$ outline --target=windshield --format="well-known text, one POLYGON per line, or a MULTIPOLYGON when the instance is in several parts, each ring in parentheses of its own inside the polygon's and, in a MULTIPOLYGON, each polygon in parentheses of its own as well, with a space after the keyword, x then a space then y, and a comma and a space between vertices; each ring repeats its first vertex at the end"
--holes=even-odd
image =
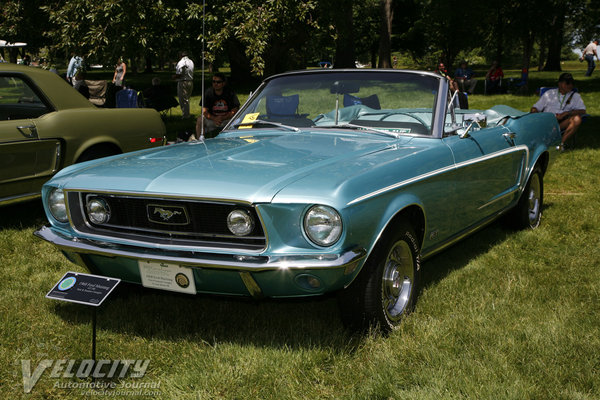
POLYGON ((431 135, 433 114, 439 85, 438 79, 432 76, 396 71, 387 71, 375 72, 371 71, 345 71, 283 75, 270 80, 249 100, 226 129, 241 129, 274 127, 278 125, 296 128, 319 127, 319 128, 340 127, 390 132, 396 134, 408 134, 431 135))

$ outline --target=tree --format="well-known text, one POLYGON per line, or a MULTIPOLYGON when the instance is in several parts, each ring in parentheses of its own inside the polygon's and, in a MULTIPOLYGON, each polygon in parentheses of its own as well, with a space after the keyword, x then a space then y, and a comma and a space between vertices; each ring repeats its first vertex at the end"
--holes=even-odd
MULTIPOLYGON (((316 6, 316 0, 295 1, 291 0, 273 0, 265 2, 261 0, 243 0, 234 2, 220 1, 213 2, 206 12, 207 31, 206 36, 207 51, 206 58, 209 62, 215 62, 219 53, 226 52, 235 79, 248 79, 252 73, 261 76, 266 72, 271 73, 278 72, 291 66, 298 65, 303 53, 303 47, 307 41, 306 32, 317 25, 311 14, 316 6)), ((195 3, 188 8, 187 15, 190 20, 201 22, 202 14, 202 4, 195 3)), ((196 30, 195 37, 199 40, 203 39, 196 30)))
MULTIPOLYGON (((47 18, 43 13, 39 12, 39 2, 32 0, 6 0, 2 6, 0 25, 0 39, 12 42, 27 42, 27 52, 37 53, 39 49, 47 45, 50 42, 40 33, 49 28, 49 22, 47 18), (35 29, 30 28, 35 26, 35 29)), ((11 50, 10 61, 16 63, 16 52, 11 50)))
MULTIPOLYGON (((168 7, 163 1, 139 0, 107 0, 100 2, 89 0, 81 0, 74 2, 58 2, 40 8, 46 12, 53 27, 45 35, 52 40, 52 49, 58 52, 76 51, 87 58, 110 64, 120 56, 130 60, 134 65, 138 58, 157 53, 162 49, 170 49, 175 39, 181 11, 176 8, 168 7)), ((130 68, 133 72, 136 68, 130 68)))
POLYGON ((381 17, 380 24, 379 57, 378 68, 392 68, 391 57, 391 39, 393 15, 392 0, 380 0, 380 13, 381 17))

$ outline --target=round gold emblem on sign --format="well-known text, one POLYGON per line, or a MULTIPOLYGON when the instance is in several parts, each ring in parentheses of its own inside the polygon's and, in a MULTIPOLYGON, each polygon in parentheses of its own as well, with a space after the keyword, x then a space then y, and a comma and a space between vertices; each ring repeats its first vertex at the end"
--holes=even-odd
POLYGON ((185 274, 181 273, 177 273, 175 277, 175 280, 178 285, 183 288, 187 288, 189 286, 190 282, 188 278, 185 274))

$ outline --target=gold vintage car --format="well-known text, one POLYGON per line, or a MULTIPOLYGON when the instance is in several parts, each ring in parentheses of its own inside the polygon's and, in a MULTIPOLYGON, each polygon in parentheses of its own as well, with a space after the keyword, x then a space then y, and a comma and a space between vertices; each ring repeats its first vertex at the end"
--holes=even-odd
POLYGON ((36 68, 0 62, 0 205, 26 200, 39 196, 42 184, 61 168, 75 163, 150 147, 162 145, 165 134, 165 127, 158 113, 153 109, 105 109, 96 107, 57 74, 36 68))

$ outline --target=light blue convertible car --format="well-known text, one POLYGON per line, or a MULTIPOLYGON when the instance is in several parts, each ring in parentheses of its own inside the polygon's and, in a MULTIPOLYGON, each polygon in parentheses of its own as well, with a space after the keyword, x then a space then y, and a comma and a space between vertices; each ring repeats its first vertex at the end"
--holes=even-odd
POLYGON ((302 297, 338 292, 342 318, 351 327, 379 326, 384 332, 393 329, 413 306, 418 289, 421 262, 504 214, 519 228, 536 228, 541 218, 544 174, 558 152, 560 132, 554 115, 545 113, 528 114, 502 105, 488 110, 460 110, 445 78, 426 72, 390 70, 316 70, 285 73, 267 78, 216 138, 130 153, 82 163, 64 169, 44 186, 42 196, 50 225, 35 232, 40 237, 56 245, 73 262, 88 268, 91 272, 162 290, 260 297, 302 297))

